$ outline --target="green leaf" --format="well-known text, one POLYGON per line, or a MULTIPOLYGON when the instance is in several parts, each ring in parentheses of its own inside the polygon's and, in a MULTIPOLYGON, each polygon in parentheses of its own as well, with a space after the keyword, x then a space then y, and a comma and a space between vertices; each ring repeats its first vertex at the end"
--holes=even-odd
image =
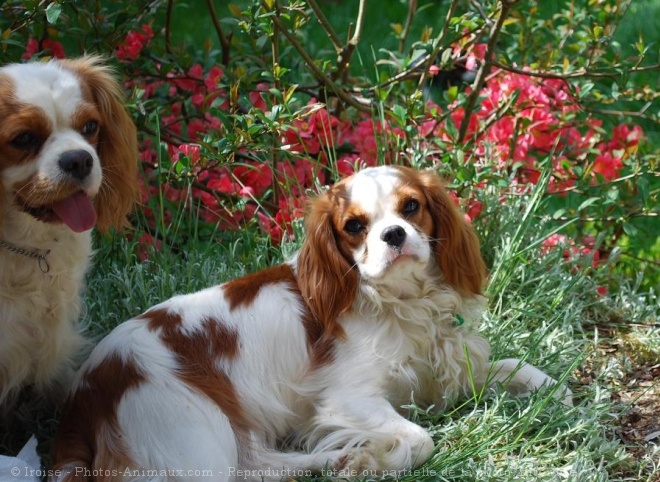
POLYGON ((637 189, 640 196, 644 204, 648 201, 650 196, 649 185, 649 180, 644 177, 640 177, 637 181, 637 189))
POLYGON ((616 202, 618 201, 620 197, 620 193, 618 189, 614 187, 612 187, 612 188, 608 190, 607 195, 606 194, 608 200, 612 202, 616 202))
POLYGON ((588 82, 583 85, 582 85, 579 93, 578 96, 580 99, 584 99, 588 93, 592 90, 594 86, 594 82, 588 82))
POLYGON ((638 230, 635 226, 627 222, 623 222, 623 227, 624 231, 627 235, 631 237, 635 237, 637 236, 639 231, 638 230))
POLYGON ((556 220, 560 218, 565 215, 566 211, 565 209, 558 209, 558 210, 554 212, 552 217, 556 220))
POLYGON ((258 123, 255 123, 248 127, 247 131, 248 133, 251 137, 261 133, 264 129, 263 125, 258 123))
POLYGON ((52 2, 47 6, 45 11, 47 20, 49 24, 55 24, 57 21, 62 11, 62 6, 56 2, 52 2))
POLYGON ((593 197, 586 200, 578 207, 578 211, 581 211, 585 209, 595 203, 601 200, 601 198, 599 197, 593 197))
POLYGON ((458 95, 458 87, 454 85, 448 88, 445 93, 445 98, 447 102, 451 103, 455 101, 458 95))
POLYGON ((397 104, 393 106, 392 111, 398 122, 401 127, 405 125, 406 115, 406 109, 402 106, 398 104, 397 104))

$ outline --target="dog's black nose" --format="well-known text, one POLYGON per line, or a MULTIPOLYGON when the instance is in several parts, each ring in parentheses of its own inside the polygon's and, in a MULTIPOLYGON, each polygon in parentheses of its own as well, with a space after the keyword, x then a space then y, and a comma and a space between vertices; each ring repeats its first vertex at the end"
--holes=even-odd
POLYGON ((91 154, 87 150, 76 150, 64 152, 59 158, 58 163, 61 169, 66 173, 79 180, 85 179, 91 172, 94 162, 91 154))
POLYGON ((388 227, 383 230, 380 237, 382 241, 386 242, 390 247, 395 248, 400 248, 403 244, 406 238, 406 233, 403 227, 397 225, 393 225, 388 227))

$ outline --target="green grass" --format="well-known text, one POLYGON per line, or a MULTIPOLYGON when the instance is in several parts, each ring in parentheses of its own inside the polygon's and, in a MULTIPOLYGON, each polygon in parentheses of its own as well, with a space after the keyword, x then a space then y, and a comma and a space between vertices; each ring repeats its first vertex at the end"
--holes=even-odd
MULTIPOLYGON (((485 219, 476 226, 492 273, 487 291, 491 303, 482 330, 490 340, 494 357, 520 357, 567 383, 575 393, 576 406, 568 410, 542 391, 528 399, 515 399, 501 393, 480 394, 443 414, 411 408, 411 418, 429 430, 437 446, 435 454, 418 472, 394 474, 384 480, 422 481, 625 481, 654 481, 660 479, 660 451, 656 444, 634 445, 621 440, 621 420, 635 408, 616 395, 634 369, 660 364, 657 293, 640 291, 645 272, 639 270, 627 280, 615 268, 616 256, 605 266, 577 268, 564 260, 560 251, 540 257, 538 244, 558 226, 543 217, 544 209, 540 196, 519 197, 503 205, 494 191, 485 219), (598 286, 616 286, 617 290, 604 297, 597 293, 598 286), (625 339, 635 350, 620 349, 625 339)), ((282 261, 296 246, 285 246, 285 253, 271 246, 253 225, 235 233, 207 232, 201 237, 194 219, 181 210, 171 225, 162 225, 156 234, 165 244, 142 263, 136 255, 136 243, 119 238, 100 240, 95 265, 89 278, 85 319, 93 336, 101 337, 118 323, 175 294, 194 291, 282 261)), ((370 15, 354 67, 371 76, 379 48, 395 49, 389 23, 402 19, 406 2, 386 2, 380 15, 370 15)), ((182 33, 184 42, 199 46, 214 35, 208 19, 192 12, 206 11, 177 4, 174 33, 182 33)), ((642 30, 648 40, 657 39, 657 30, 651 28, 644 11, 657 11, 658 0, 646 0, 634 5, 617 33, 617 41, 628 47, 642 30)), ((344 39, 351 19, 355 18, 356 2, 322 3, 344 39)), ((307 39, 306 47, 313 53, 329 49, 321 35, 307 39)), ((443 17, 433 10, 423 20, 443 17)))
MULTIPOLYGON (((660 345, 660 331, 647 326, 658 322, 658 300, 637 291, 634 280, 621 280, 621 290, 608 298, 597 294, 596 287, 611 276, 608 265, 595 270, 571 268, 558 252, 540 257, 537 245, 550 230, 535 219, 543 207, 540 196, 531 195, 504 204, 493 202, 483 223, 476 226, 484 243, 484 254, 491 260, 489 290, 490 310, 484 318, 483 333, 490 339, 495 357, 519 357, 566 381, 575 393, 576 406, 568 411, 544 390, 529 398, 516 399, 502 393, 478 394, 448 412, 435 413, 411 407, 411 418, 429 430, 438 446, 434 457, 416 472, 394 473, 382 480, 425 481, 595 481, 652 480, 660 474, 658 449, 649 445, 636 454, 617 437, 619 420, 631 407, 614 401, 613 394, 631 362, 621 353, 602 354, 602 326, 609 326, 616 333, 625 333, 650 352, 660 345), (589 370, 594 379, 585 384, 579 375, 589 370)), ((91 333, 99 338, 118 323, 175 294, 190 292, 280 262, 296 247, 273 248, 253 227, 233 233, 218 233, 205 240, 180 236, 186 222, 178 222, 178 239, 188 239, 185 244, 163 246, 160 252, 153 252, 147 261, 138 260, 135 243, 118 237, 101 240, 86 294, 87 311, 85 317, 91 333)), ((174 238, 165 227, 164 238, 174 238)))
MULTIPOLYGON (((501 393, 478 394, 448 412, 434 413, 411 407, 411 418, 431 431, 437 447, 435 454, 417 473, 400 473, 385 480, 424 481, 622 481, 627 480, 652 481, 660 479, 660 450, 652 444, 633 446, 620 440, 621 419, 634 409, 629 403, 622 403, 616 395, 627 376, 639 368, 660 364, 660 337, 657 293, 640 291, 645 272, 638 270, 627 280, 614 268, 616 257, 603 267, 578 269, 567 264, 559 252, 539 257, 538 243, 558 227, 543 217, 544 207, 539 196, 519 197, 503 205, 494 191, 484 220, 476 225, 491 272, 487 291, 491 304, 481 329, 491 342, 494 357, 520 357, 569 384, 575 395, 576 407, 568 410, 542 391, 528 399, 516 399, 501 393), (617 286, 617 290, 606 296, 597 295, 598 286, 617 286)), ((97 254, 88 278, 83 321, 93 339, 101 338, 117 324, 176 294, 191 292, 283 261, 295 247, 273 248, 254 225, 230 234, 197 224, 194 214, 180 207, 171 223, 161 223, 153 233, 163 245, 149 254, 147 261, 140 261, 136 242, 119 236, 97 239, 97 254)), ((369 2, 369 19, 354 67, 369 75, 376 73, 374 52, 381 48, 394 49, 397 44, 391 35, 390 22, 403 20, 406 1, 369 2)), ((216 40, 202 0, 187 2, 175 2, 175 45, 180 41, 201 47, 206 39, 216 40)), ((641 31, 650 40, 658 39, 658 30, 650 19, 656 19, 660 0, 637 0, 617 33, 617 39, 624 47, 634 42, 641 31)), ((357 1, 322 2, 344 39, 351 19, 355 19, 357 1)), ((424 2, 435 5, 419 20, 433 25, 435 35, 442 20, 442 2, 424 2)), ((307 46, 313 54, 330 48, 319 32, 319 38, 309 38, 307 46)), ((54 421, 50 418, 40 425, 43 434, 53 429, 54 421)), ((227 17, 225 4, 218 8, 221 16, 227 17)), ((657 88, 657 79, 642 80, 657 88)))

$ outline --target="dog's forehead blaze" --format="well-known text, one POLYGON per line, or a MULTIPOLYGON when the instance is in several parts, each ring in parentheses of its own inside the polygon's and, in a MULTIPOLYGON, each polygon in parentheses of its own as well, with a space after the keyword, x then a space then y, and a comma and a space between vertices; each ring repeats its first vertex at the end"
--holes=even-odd
POLYGON ((363 170, 337 184, 333 189, 331 200, 335 200, 334 222, 337 229, 341 229, 342 225, 349 219, 356 218, 362 220, 365 224, 376 221, 380 216, 391 215, 404 216, 403 211, 407 201, 414 200, 419 203, 419 209, 415 214, 405 215, 406 220, 418 226, 421 231, 430 236, 436 230, 425 191, 425 187, 416 171, 395 166, 382 166, 377 168, 363 170))
POLYGON ((64 68, 57 62, 40 63, 16 64, 8 66, 6 72, 15 82, 16 97, 23 102, 41 106, 53 120, 59 117, 69 118, 72 110, 78 105, 82 98, 80 78, 71 70, 64 68))
POLYGON ((345 185, 351 205, 356 205, 366 214, 372 218, 375 218, 383 214, 384 210, 393 209, 393 199, 401 183, 401 178, 398 169, 390 166, 382 166, 377 168, 367 169, 360 171, 351 177, 345 180, 345 185))

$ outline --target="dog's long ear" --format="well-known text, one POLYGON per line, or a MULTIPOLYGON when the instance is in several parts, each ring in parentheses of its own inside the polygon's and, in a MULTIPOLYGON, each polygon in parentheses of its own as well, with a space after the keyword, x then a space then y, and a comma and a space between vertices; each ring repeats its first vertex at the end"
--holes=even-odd
POLYGON ((94 203, 98 214, 97 228, 103 233, 112 227, 119 229, 128 226, 127 216, 133 208, 138 194, 138 153, 136 128, 125 108, 122 88, 112 74, 111 69, 103 64, 102 58, 95 56, 88 56, 80 58, 61 61, 64 67, 74 71, 81 80, 85 94, 91 96, 101 115, 99 138, 97 150, 102 165, 103 175, 103 183, 94 203))
POLYGON ((447 192, 442 182, 438 176, 430 172, 421 172, 420 176, 429 205, 434 224, 434 250, 438 265, 447 283, 460 293, 467 296, 480 295, 486 278, 486 268, 480 250, 480 244, 476 234, 468 223, 447 192))
POLYGON ((298 285, 304 299, 313 315, 322 325, 326 335, 335 336, 343 336, 343 330, 337 322, 339 316, 350 309, 356 297, 359 287, 359 277, 352 265, 338 249, 335 231, 332 222, 332 211, 334 206, 327 192, 311 202, 311 208, 306 220, 306 237, 298 257, 297 268, 298 285))

